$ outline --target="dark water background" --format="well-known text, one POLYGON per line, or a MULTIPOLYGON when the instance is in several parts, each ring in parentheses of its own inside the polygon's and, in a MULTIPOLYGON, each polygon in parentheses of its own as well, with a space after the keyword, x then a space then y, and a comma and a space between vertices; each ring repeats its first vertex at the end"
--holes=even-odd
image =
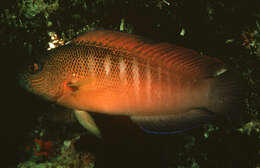
POLYGON ((113 120, 107 120, 105 116, 97 117, 105 132, 107 137, 112 136, 110 143, 101 142, 90 135, 83 136, 76 148, 79 152, 87 150, 98 155, 97 162, 108 167, 208 167, 216 168, 221 167, 243 167, 260 168, 260 124, 259 120, 260 100, 260 25, 260 0, 198 0, 194 1, 186 0, 168 0, 170 6, 160 0, 95 0, 91 1, 73 0, 60 1, 55 6, 55 0, 23 0, 15 1, 5 0, 1 5, 0 19, 1 75, 1 130, 0 135, 1 143, 1 167, 15 167, 19 163, 29 159, 24 150, 24 146, 30 142, 33 137, 34 129, 39 127, 48 128, 49 139, 58 139, 71 138, 73 131, 78 132, 85 131, 75 124, 68 124, 42 121, 41 116, 50 114, 53 109, 52 105, 28 93, 19 87, 16 78, 17 74, 25 64, 29 60, 45 51, 48 46, 49 37, 48 32, 53 31, 66 40, 76 36, 77 32, 83 32, 91 28, 99 28, 119 30, 121 19, 125 19, 125 31, 130 32, 153 39, 169 42, 193 49, 204 54, 219 58, 228 63, 242 76, 244 81, 247 85, 247 91, 246 107, 239 126, 241 131, 228 127, 223 126, 210 131, 208 127, 198 129, 182 134, 160 137, 146 137, 140 141, 136 139, 122 127, 118 127, 113 120), (180 35, 181 29, 185 29, 185 36, 180 35))

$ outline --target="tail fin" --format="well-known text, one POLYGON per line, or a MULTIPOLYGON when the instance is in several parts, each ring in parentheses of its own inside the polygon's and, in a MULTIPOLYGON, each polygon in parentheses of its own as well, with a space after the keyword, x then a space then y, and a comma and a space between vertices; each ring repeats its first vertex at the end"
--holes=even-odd
POLYGON ((219 115, 223 116, 232 123, 235 123, 241 120, 241 115, 244 110, 245 104, 245 100, 246 94, 245 85, 242 80, 238 75, 233 72, 228 70, 229 71, 224 71, 219 74, 216 74, 211 91, 210 90, 209 98, 210 102, 208 107, 210 111, 214 112, 219 115))

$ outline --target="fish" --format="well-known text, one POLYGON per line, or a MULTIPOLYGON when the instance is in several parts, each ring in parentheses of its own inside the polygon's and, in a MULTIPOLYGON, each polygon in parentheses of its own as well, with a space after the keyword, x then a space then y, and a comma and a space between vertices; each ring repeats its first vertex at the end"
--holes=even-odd
POLYGON ((43 98, 60 105, 74 110, 76 118, 82 126, 98 137, 102 137, 101 133, 90 113, 97 113, 118 116, 125 116, 129 117, 131 121, 147 133, 156 134, 166 134, 177 133, 204 124, 221 116, 232 120, 243 101, 243 96, 240 81, 230 67, 217 58, 201 55, 196 51, 169 43, 153 41, 137 35, 121 32, 109 30, 96 30, 85 33, 79 36, 62 46, 48 51, 34 62, 23 72, 19 74, 19 84, 28 91, 43 98))

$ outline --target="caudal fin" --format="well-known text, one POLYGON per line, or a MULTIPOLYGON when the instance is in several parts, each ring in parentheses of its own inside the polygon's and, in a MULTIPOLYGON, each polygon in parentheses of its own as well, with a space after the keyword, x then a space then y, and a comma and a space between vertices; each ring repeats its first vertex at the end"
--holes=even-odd
POLYGON ((242 79, 236 74, 234 72, 227 70, 228 71, 223 71, 216 75, 214 79, 213 85, 209 95, 209 99, 210 101, 208 109, 213 112, 216 114, 223 116, 228 120, 232 122, 240 120, 241 114, 244 110, 245 94, 245 86, 242 79))

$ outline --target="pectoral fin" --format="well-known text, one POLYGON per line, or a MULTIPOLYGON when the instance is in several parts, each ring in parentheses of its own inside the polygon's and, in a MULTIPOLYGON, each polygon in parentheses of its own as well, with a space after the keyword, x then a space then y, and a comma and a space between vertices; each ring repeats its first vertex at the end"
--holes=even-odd
POLYGON ((99 138, 102 138, 100 131, 91 115, 88 112, 80 110, 74 110, 75 115, 80 124, 89 131, 99 138))
POLYGON ((96 79, 93 77, 89 77, 87 80, 73 81, 67 83, 67 86, 73 91, 83 90, 87 90, 95 88, 96 83, 96 79))

